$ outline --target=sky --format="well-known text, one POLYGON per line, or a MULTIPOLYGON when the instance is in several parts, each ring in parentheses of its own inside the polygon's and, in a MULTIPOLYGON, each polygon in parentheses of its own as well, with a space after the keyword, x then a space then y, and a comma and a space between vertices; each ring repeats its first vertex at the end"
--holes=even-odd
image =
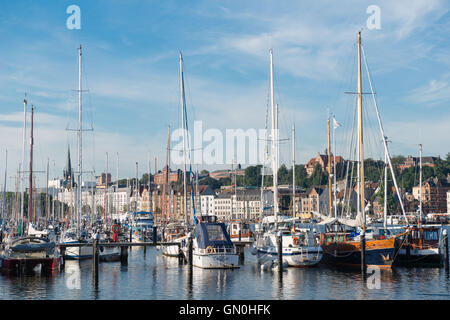
MULTIPOLYGON (((450 42, 450 3, 444 0, 374 1, 212 1, 129 1, 3 1, 0 6, 0 185, 3 185, 6 153, 8 149, 7 187, 13 191, 22 156, 23 100, 26 92, 29 107, 35 105, 34 142, 34 167, 39 185, 43 185, 48 160, 51 178, 61 177, 68 146, 71 152, 73 168, 77 166, 77 100, 78 79, 77 48, 83 46, 83 126, 83 168, 85 179, 105 170, 108 152, 108 170, 115 180, 118 154, 120 178, 136 176, 136 161, 140 177, 150 166, 153 173, 156 156, 158 170, 165 166, 168 125, 173 130, 181 126, 179 54, 182 50, 188 123, 193 129, 193 120, 202 121, 203 130, 217 129, 225 133, 226 129, 261 129, 265 127, 269 82, 269 49, 273 47, 275 87, 274 100, 279 104, 280 162, 291 166, 291 126, 295 124, 295 163, 304 163, 327 148, 327 118, 331 112, 342 125, 336 129, 336 153, 348 158, 356 96, 345 92, 356 92, 357 32, 362 31, 362 42, 382 121, 392 155, 418 155, 418 143, 423 144, 424 155, 446 155, 450 150, 450 42), (80 29, 68 29, 66 23, 71 14, 65 12, 70 5, 78 5, 81 13, 80 29), (368 20, 374 14, 367 8, 373 4, 379 8, 379 28, 369 28, 368 20)), ((371 95, 364 94, 366 157, 382 159, 381 136, 371 95)), ((363 92, 370 93, 367 73, 363 64, 363 92)), ((230 163, 222 165, 200 165, 198 169, 232 168, 230 163)), ((28 167, 29 117, 28 111, 26 161, 28 167)))

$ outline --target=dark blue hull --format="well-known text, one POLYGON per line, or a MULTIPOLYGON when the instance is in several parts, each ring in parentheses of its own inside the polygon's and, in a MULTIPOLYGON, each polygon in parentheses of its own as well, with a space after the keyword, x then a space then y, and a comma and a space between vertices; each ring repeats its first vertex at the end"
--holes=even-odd
MULTIPOLYGON (((331 252, 323 251, 323 262, 329 264, 344 267, 348 267, 361 268, 361 251, 357 250, 355 251, 347 251, 331 252)), ((392 264, 394 256, 395 248, 382 248, 376 249, 366 250, 366 266, 377 266, 381 268, 390 268, 392 264)))

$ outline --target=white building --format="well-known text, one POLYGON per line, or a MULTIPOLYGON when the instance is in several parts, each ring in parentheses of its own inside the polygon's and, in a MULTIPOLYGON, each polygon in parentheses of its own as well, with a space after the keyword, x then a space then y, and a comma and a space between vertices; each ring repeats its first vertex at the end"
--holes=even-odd
POLYGON ((448 190, 447 193, 447 214, 450 214, 450 190, 448 190))

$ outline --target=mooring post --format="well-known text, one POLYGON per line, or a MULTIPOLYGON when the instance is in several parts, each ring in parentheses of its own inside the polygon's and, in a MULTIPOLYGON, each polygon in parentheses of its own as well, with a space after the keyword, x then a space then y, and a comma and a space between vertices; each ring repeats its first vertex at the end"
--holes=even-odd
POLYGON ((128 265, 128 253, 127 248, 126 246, 122 246, 120 247, 121 251, 120 256, 121 265, 128 265))
POLYGON ((244 258, 245 245, 240 245, 235 247, 238 249, 239 249, 239 261, 242 265, 244 262, 244 260, 245 256, 244 258))
POLYGON ((193 243, 192 238, 190 235, 188 238, 188 262, 190 269, 193 265, 193 243))
POLYGON ((449 261, 448 244, 448 236, 447 231, 445 228, 443 231, 443 242, 444 258, 444 267, 446 272, 450 271, 449 270, 449 261))
POLYGON ((360 235, 361 236, 360 240, 361 250, 361 270, 363 275, 367 274, 366 273, 366 243, 365 234, 365 230, 363 229, 360 235))
POLYGON ((282 253, 282 233, 280 230, 278 233, 277 240, 278 248, 277 252, 278 256, 278 268, 279 272, 282 272, 283 268, 282 253))
POLYGON ((153 233, 152 238, 154 239, 152 239, 154 244, 156 244, 157 240, 157 227, 155 226, 153 226, 153 233))
POLYGON ((99 252, 98 241, 99 243, 98 237, 96 237, 93 242, 93 276, 96 282, 98 280, 99 262, 99 252))
POLYGON ((411 244, 410 245, 411 239, 411 231, 409 231, 406 236, 406 261, 409 262, 410 260, 411 244))
POLYGON ((238 232, 239 236, 239 243, 241 240, 241 230, 242 224, 243 223, 239 222, 239 234, 238 232))
POLYGON ((64 247, 60 247, 61 264, 61 266, 64 266, 65 262, 65 259, 64 259, 66 248, 64 247))

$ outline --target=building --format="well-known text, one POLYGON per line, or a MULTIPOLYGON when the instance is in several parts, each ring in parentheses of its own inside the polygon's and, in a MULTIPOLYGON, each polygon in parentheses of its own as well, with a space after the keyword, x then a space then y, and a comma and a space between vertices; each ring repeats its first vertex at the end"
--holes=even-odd
POLYGON ((101 173, 101 175, 97 176, 96 177, 96 186, 102 188, 104 188, 107 182, 108 186, 111 182, 111 175, 109 172, 106 176, 106 173, 101 173))
POLYGON ((245 174, 245 170, 239 168, 239 169, 232 170, 228 169, 222 170, 216 170, 209 173, 209 177, 210 177, 213 179, 218 180, 222 178, 230 178, 235 174, 238 176, 244 176, 245 174))
POLYGON ((450 214, 450 190, 448 191, 447 192, 447 214, 450 214))
MULTIPOLYGON (((323 173, 325 170, 329 173, 331 172, 332 168, 328 164, 328 156, 326 155, 321 155, 319 152, 316 157, 309 160, 305 167, 307 174, 308 178, 309 177, 313 174, 316 164, 320 164, 323 173)), ((343 160, 341 156, 336 156, 335 159, 335 163, 336 169, 337 171, 342 164, 343 164, 343 160)), ((332 167, 332 163, 333 159, 333 155, 332 154, 331 165, 332 167)))
MULTIPOLYGON (((182 170, 179 169, 175 171, 173 171, 169 169, 169 174, 168 179, 169 183, 178 183, 183 180, 182 179, 183 174, 182 170)), ((154 183, 157 185, 164 185, 166 182, 167 168, 162 169, 164 170, 158 172, 154 177, 154 183)))
MULTIPOLYGON (((410 167, 418 166, 420 162, 420 157, 413 157, 409 154, 408 156, 403 163, 398 165, 398 168, 400 172, 410 167)), ((436 157, 430 156, 424 156, 426 157, 422 157, 422 166, 425 166, 434 167, 434 163, 435 161, 440 159, 440 156, 436 157)))
POLYGON ((429 178, 424 184, 422 188, 422 198, 423 210, 422 210, 425 214, 430 213, 443 213, 447 211, 447 193, 450 187, 449 179, 429 178))

